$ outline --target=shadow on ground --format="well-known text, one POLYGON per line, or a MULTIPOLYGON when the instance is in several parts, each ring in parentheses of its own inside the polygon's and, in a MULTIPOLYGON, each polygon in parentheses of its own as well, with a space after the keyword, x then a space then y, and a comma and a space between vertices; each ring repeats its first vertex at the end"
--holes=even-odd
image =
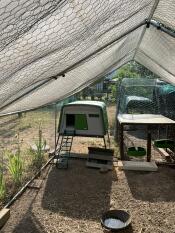
POLYGON ((46 232, 43 227, 40 223, 34 216, 27 214, 26 213, 26 217, 23 218, 21 222, 17 225, 13 231, 13 233, 46 233, 46 232))
POLYGON ((73 218, 94 220, 99 222, 100 217, 104 211, 109 210, 110 206, 110 195, 111 191, 112 179, 117 179, 113 177, 112 172, 101 174, 98 169, 94 169, 86 168, 85 165, 86 161, 74 160, 69 160, 69 167, 67 170, 59 169, 53 167, 48 177, 42 202, 42 207, 53 212, 59 212, 61 215, 73 218))
POLYGON ((11 232, 12 233, 46 233, 46 231, 38 220, 33 213, 32 208, 33 210, 33 204, 38 194, 38 190, 28 190, 27 192, 28 198, 24 200, 20 200, 22 201, 21 205, 21 210, 17 208, 17 213, 16 210, 5 225, 0 232, 3 233, 11 232), (9 223, 10 220, 10 225, 9 223))
POLYGON ((153 172, 125 171, 125 174, 132 194, 135 199, 138 199, 144 201, 154 202, 167 201, 165 202, 175 201, 175 197, 174 193, 175 187, 175 169, 174 169, 167 167, 159 167, 158 172, 153 172))

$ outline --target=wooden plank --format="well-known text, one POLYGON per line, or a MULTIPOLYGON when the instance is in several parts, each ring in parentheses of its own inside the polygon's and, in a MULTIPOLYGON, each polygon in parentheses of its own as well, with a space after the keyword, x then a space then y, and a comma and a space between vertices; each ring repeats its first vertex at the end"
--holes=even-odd
POLYGON ((153 145, 154 147, 160 154, 165 160, 169 162, 173 160, 172 159, 168 152, 164 149, 163 148, 159 148, 153 145))
POLYGON ((10 216, 10 209, 6 208, 3 208, 0 212, 0 230, 2 228, 9 218, 10 216))
POLYGON ((170 158, 170 155, 167 153, 169 152, 167 152, 162 148, 157 148, 156 146, 156 149, 162 156, 166 158, 170 158))
POLYGON ((175 152, 169 148, 167 148, 167 151, 170 157, 174 160, 175 158, 175 152))
POLYGON ((84 153, 72 153, 71 151, 69 158, 75 159, 73 158, 78 159, 87 159, 88 157, 88 155, 84 153))
POLYGON ((40 188, 42 184, 43 180, 39 179, 34 179, 33 182, 28 185, 28 188, 39 189, 40 189, 40 188))
POLYGON ((118 120, 120 123, 121 124, 166 124, 164 125, 171 124, 175 124, 175 121, 172 120, 162 115, 154 114, 119 114, 118 116, 118 120))
POLYGON ((150 162, 146 162, 140 161, 142 162, 136 161, 118 161, 118 165, 119 169, 123 170, 127 170, 142 171, 157 171, 158 169, 158 168, 155 162, 154 161, 150 162))
POLYGON ((111 156, 113 156, 114 150, 112 149, 108 149, 96 147, 88 147, 88 150, 89 154, 103 154, 111 156))
POLYGON ((97 159, 101 160, 112 161, 113 157, 113 156, 98 154, 89 154, 89 157, 87 158, 92 159, 97 159))
POLYGON ((92 162, 88 162, 87 160, 86 165, 87 167, 98 168, 106 168, 110 170, 112 170, 112 163, 110 164, 103 164, 92 162))

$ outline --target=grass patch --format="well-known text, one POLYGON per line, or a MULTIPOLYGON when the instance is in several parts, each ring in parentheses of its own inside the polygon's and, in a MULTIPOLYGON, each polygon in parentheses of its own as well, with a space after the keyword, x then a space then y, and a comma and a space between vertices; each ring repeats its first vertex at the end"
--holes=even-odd
POLYGON ((33 157, 33 166, 37 169, 41 168, 42 164, 43 164, 44 160, 45 153, 46 141, 43 137, 42 135, 42 131, 40 127, 39 126, 38 134, 38 138, 36 142, 35 143, 35 148, 37 149, 32 149, 31 148, 30 153, 33 157))
POLYGON ((7 151, 6 150, 6 154, 8 157, 8 162, 9 160, 8 167, 9 171, 12 177, 12 179, 16 187, 19 187, 21 184, 22 180, 23 166, 23 162, 21 158, 19 153, 15 154, 11 153, 13 152, 7 151))
POLYGON ((0 200, 3 201, 5 199, 6 195, 6 187, 4 179, 3 164, 3 162, 0 166, 0 200))

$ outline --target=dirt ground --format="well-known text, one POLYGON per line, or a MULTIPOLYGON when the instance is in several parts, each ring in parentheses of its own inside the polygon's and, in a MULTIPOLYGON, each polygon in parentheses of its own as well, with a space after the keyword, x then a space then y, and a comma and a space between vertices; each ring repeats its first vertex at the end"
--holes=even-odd
MULTIPOLYGON (((17 151, 18 144, 17 135, 19 135, 20 149, 21 153, 20 155, 23 161, 23 183, 33 175, 32 160, 33 158, 30 152, 30 147, 35 144, 38 139, 38 135, 39 125, 42 130, 43 139, 44 138, 52 151, 54 149, 55 139, 55 114, 54 109, 43 108, 39 110, 24 113, 19 117, 17 114, 0 118, 0 166, 3 162, 3 171, 5 179, 7 193, 6 197, 7 201, 16 192, 16 188, 14 187, 13 182, 7 168, 8 166, 8 158, 4 151, 9 150, 13 152, 17 151)), ((87 146, 99 146, 103 148, 104 144, 102 139, 86 138, 81 138, 75 137, 73 145, 72 152, 79 153, 87 153, 88 149, 87 146)), ((107 107, 109 122, 109 126, 111 134, 113 134, 113 128, 115 112, 115 105, 110 105, 112 106, 107 107)), ((58 125, 59 117, 59 113, 58 111, 57 120, 57 127, 58 125)), ((0 200, 0 208, 4 205, 0 200)), ((46 159, 48 158, 46 155, 46 159)))
MULTIPOLYGON (((15 137, 18 132, 19 134, 21 142, 22 141, 21 145, 21 149, 27 149, 31 146, 30 145, 34 144, 38 137, 38 132, 39 126, 41 127, 43 136, 46 140, 51 149, 53 149, 55 140, 54 141, 55 133, 55 128, 54 109, 49 111, 47 111, 41 110, 43 111, 34 111, 28 112, 23 114, 21 118, 20 118, 16 115, 4 117, 5 118, 0 118, 0 148, 10 149, 14 147, 16 143, 16 141, 15 137)), ((115 114, 116 109, 115 105, 108 106, 107 109, 109 122, 109 126, 110 134, 113 135, 114 124, 115 114)), ((89 143, 96 144, 96 139, 94 142, 94 139, 89 139, 89 143)), ((80 142, 80 139, 75 138, 75 143, 76 145, 76 141, 80 142)), ((103 143, 102 139, 101 141, 97 139, 97 143, 103 143)), ((59 114, 58 112, 57 125, 58 125, 59 118, 59 114)), ((87 139, 86 137, 86 140, 82 139, 82 143, 84 140, 86 143, 87 139)), ((74 144, 73 151, 76 146, 74 144)))
MULTIPOLYGON (((167 167, 159 167, 158 172, 134 172, 130 171, 126 172, 121 171, 115 168, 110 172, 104 174, 100 173, 98 169, 90 169, 85 166, 86 160, 70 159, 68 170, 58 169, 53 164, 41 175, 42 185, 40 189, 29 189, 11 206, 11 217, 4 227, 0 232, 3 233, 37 233, 41 232, 46 233, 78 233, 82 232, 93 233, 99 233, 103 232, 100 222, 100 218, 105 211, 111 209, 127 209, 132 217, 132 225, 122 233, 175 233, 175 169, 167 167)), ((38 125, 42 122, 43 135, 50 147, 54 148, 54 116, 53 112, 43 114, 43 112, 32 112, 20 119, 7 119, 7 124, 0 122, 1 125, 0 138, 5 146, 16 145, 12 139, 20 128, 20 137, 22 140, 22 147, 24 150, 34 143, 38 133, 38 125)), ((87 154, 88 146, 98 146, 103 147, 103 139, 85 138, 80 138, 76 137, 73 142, 72 153, 83 154, 87 154)), ((111 142, 113 133, 115 110, 115 106, 110 106, 108 110, 110 124, 111 142)), ((119 152, 112 141, 112 147, 115 148, 115 155, 119 152)), ((25 160, 30 159, 28 154, 24 152, 25 160)))
POLYGON ((130 171, 126 172, 120 171, 115 168, 111 171, 102 175, 98 169, 90 169, 85 167, 85 160, 76 160, 70 159, 68 170, 58 169, 53 165, 49 168, 48 172, 43 179, 42 187, 38 190, 34 189, 28 189, 15 203, 11 208, 11 217, 0 233, 47 233, 55 232, 76 233, 84 232, 93 233, 99 233, 103 232, 100 223, 100 218, 105 211, 111 209, 124 209, 128 210, 132 217, 132 225, 122 233, 175 233, 175 197, 174 193, 175 187, 175 170, 167 167, 159 167, 159 172, 134 172, 130 171))

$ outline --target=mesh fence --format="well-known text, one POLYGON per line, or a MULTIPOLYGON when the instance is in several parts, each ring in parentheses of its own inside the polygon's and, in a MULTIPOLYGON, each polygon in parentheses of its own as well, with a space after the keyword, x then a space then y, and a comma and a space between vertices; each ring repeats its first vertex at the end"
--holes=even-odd
MULTIPOLYGON (((123 120, 126 124, 123 123, 124 127, 124 134, 123 138, 124 146, 124 151, 125 155, 130 159, 143 160, 147 159, 146 155, 148 136, 148 128, 151 133, 152 142, 150 147, 151 151, 152 159, 160 161, 166 161, 165 156, 161 156, 160 150, 157 148, 164 148, 157 144, 165 141, 169 140, 170 145, 166 146, 171 150, 169 157, 169 161, 174 162, 174 147, 171 146, 171 143, 174 144, 174 135, 175 129, 174 125, 162 124, 164 120, 163 121, 162 115, 175 121, 175 86, 163 81, 157 79, 135 78, 124 78, 121 83, 119 95, 118 111, 119 117, 118 119, 123 120), (135 154, 131 154, 134 149, 139 147, 143 151, 144 149, 143 157, 136 152, 135 154), (149 120, 152 121, 152 125, 149 128, 149 120), (135 125, 134 123, 133 119, 135 119, 135 125), (131 121, 133 124, 130 124, 131 121)), ((118 130, 118 137, 120 137, 120 130, 118 130)))
MULTIPOLYGON (((162 32, 146 32, 144 35, 145 26, 130 32, 151 16, 174 27, 173 19, 175 10, 174 2, 161 0, 156 9, 157 1, 145 0, 116 0, 118 1, 110 0, 106 1, 102 0, 79 0, 75 1, 61 0, 44 0, 40 1, 26 0, 13 1, 7 0, 1 0, 0 5, 0 113, 3 114, 35 108, 63 98, 94 81, 114 67, 117 68, 136 57, 137 61, 143 62, 139 57, 145 56, 142 51, 149 53, 146 49, 154 51, 148 55, 154 60, 161 59, 161 50, 159 54, 152 44, 150 49, 150 40, 168 50, 165 57, 173 57, 173 51, 174 39, 167 39, 162 32), (59 77, 56 81, 50 80, 49 82, 50 77, 60 74, 71 67, 73 67, 72 71, 66 72, 66 77, 59 77), (141 49, 138 49, 143 35, 144 40, 141 44, 141 49), (159 57, 155 57, 155 52, 159 57)), ((167 78, 170 82, 174 82, 174 67, 171 66, 172 62, 168 60, 160 72, 157 67, 155 72, 160 73, 160 77, 167 78), (164 75, 168 69, 171 74, 164 75)), ((144 65, 152 68, 149 60, 143 58, 144 65)))
POLYGON ((121 84, 119 98, 119 107, 118 112, 123 114, 160 114, 168 117, 174 120, 175 120, 175 86, 157 79, 135 78, 127 78, 123 79, 121 84))

